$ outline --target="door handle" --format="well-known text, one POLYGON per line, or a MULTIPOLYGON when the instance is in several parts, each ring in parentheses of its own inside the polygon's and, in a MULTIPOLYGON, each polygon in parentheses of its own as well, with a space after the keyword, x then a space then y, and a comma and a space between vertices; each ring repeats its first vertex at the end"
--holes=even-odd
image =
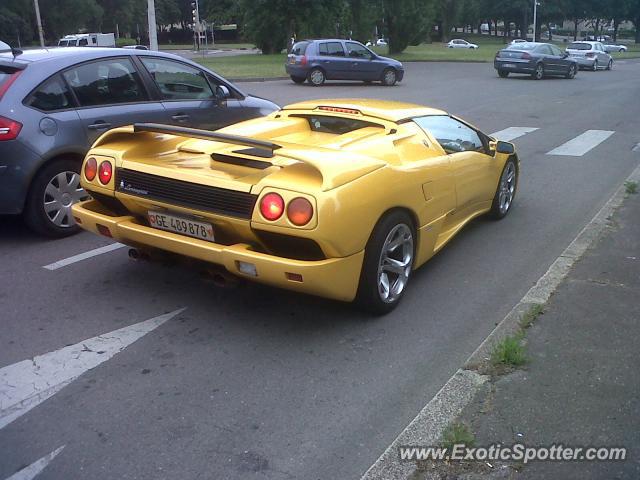
POLYGON ((111 127, 111 124, 103 121, 96 121, 95 123, 88 125, 88 129, 94 130, 98 130, 107 129, 111 127))
POLYGON ((171 118, 176 121, 185 121, 189 119, 189 115, 185 114, 175 114, 177 115, 173 115, 171 118))

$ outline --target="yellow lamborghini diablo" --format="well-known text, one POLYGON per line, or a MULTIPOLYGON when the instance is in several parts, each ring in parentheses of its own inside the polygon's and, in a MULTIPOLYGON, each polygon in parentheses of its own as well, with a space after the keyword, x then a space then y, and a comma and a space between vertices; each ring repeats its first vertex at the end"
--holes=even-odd
POLYGON ((93 199, 73 205, 73 215, 81 227, 129 245, 141 253, 170 252, 215 266, 237 276, 287 289, 345 301, 358 300, 362 306, 376 313, 387 313, 400 302, 413 271, 428 260, 474 217, 487 213, 498 219, 504 217, 512 206, 518 182, 519 161, 512 144, 494 140, 463 121, 438 110, 411 104, 373 100, 313 100, 290 105, 268 116, 239 123, 214 132, 154 124, 140 124, 114 129, 101 136, 86 156, 82 170, 82 184, 93 199))

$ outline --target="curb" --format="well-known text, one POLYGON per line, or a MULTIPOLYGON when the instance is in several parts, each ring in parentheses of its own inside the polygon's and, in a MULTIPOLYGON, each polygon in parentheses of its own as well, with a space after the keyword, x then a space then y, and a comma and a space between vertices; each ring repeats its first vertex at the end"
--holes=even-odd
POLYGON ((622 204, 626 196, 624 183, 628 181, 640 182, 640 165, 638 165, 606 203, 551 265, 547 271, 502 320, 469 357, 461 369, 459 369, 396 438, 369 469, 362 475, 361 480, 411 479, 416 470, 415 462, 399 460, 398 447, 407 445, 424 446, 438 444, 446 426, 458 417, 464 408, 471 403, 478 392, 489 378, 474 371, 480 365, 488 360, 493 346, 508 335, 512 335, 520 329, 520 319, 532 306, 545 304, 575 264, 604 231, 611 216, 622 204))
POLYGON ((228 80, 235 83, 252 82, 265 82, 270 81, 287 80, 291 77, 287 76, 283 76, 279 77, 266 77, 244 78, 229 78, 228 80))

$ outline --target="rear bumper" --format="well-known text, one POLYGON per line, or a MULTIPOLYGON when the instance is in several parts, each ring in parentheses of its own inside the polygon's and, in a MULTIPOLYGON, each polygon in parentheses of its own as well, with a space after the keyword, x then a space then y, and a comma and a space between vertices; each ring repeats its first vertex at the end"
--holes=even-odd
POLYGON ((309 67, 293 64, 285 64, 285 68, 287 75, 292 76, 303 78, 306 78, 308 73, 309 67))
POLYGON ((41 157, 26 147, 23 143, 18 140, 4 141, 0 143, 0 214, 18 214, 22 212, 31 180, 43 161, 41 157))
POLYGON ((311 261, 295 260, 253 251, 248 244, 222 245, 152 228, 141 224, 132 216, 114 216, 93 199, 75 204, 72 208, 73 214, 83 229, 99 234, 97 224, 108 228, 114 240, 126 244, 140 248, 147 247, 166 251, 222 266, 229 272, 242 278, 286 289, 343 301, 352 301, 356 296, 364 254, 364 250, 348 257, 311 261), (238 262, 246 262, 254 265, 257 272, 257 277, 240 271, 238 262), (300 274, 303 281, 292 281, 287 278, 286 273, 300 274))
POLYGON ((572 59, 576 61, 579 67, 593 68, 594 64, 597 60, 594 58, 580 57, 571 57, 572 59))
POLYGON ((519 60, 515 59, 516 60, 494 60, 494 68, 497 70, 509 72, 514 73, 523 73, 532 74, 535 70, 536 64, 528 61, 523 62, 519 60))

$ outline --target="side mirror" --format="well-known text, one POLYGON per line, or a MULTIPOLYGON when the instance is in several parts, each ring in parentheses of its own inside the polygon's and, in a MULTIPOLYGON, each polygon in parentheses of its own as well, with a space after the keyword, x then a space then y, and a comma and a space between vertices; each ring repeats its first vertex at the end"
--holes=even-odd
POLYGON ((230 93, 229 89, 225 86, 224 85, 220 85, 216 87, 215 92, 216 99, 221 102, 229 98, 230 97, 230 93))
POLYGON ((515 153, 515 148, 513 144, 508 142, 501 141, 497 141, 495 145, 495 150, 497 153, 510 155, 514 153, 515 153))

